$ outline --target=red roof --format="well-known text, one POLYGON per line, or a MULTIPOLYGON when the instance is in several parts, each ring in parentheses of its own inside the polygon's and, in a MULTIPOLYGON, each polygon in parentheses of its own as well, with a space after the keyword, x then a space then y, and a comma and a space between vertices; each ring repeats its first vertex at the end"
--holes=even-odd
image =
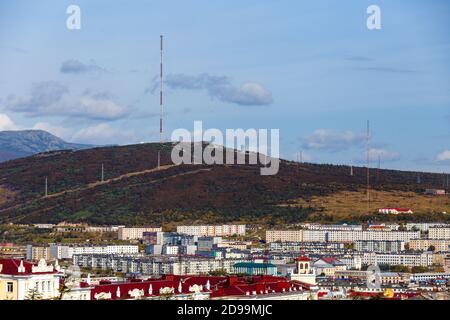
POLYGON ((159 279, 135 280, 133 281, 94 285, 91 290, 91 299, 95 300, 95 295, 101 293, 111 293, 111 300, 122 299, 131 299, 129 292, 135 289, 139 290, 143 290, 145 297, 150 297, 149 290, 151 284, 152 288, 152 296, 159 296, 160 289, 166 287, 174 289, 174 294, 192 294, 188 289, 194 285, 200 285, 204 287, 202 292, 210 292, 211 297, 237 296, 257 294, 261 294, 278 293, 292 291, 300 291, 307 288, 302 283, 295 281, 290 281, 284 277, 266 276, 257 276, 245 277, 229 276, 225 277, 203 276, 184 276, 166 275, 159 279), (209 282, 211 290, 207 291, 206 285, 209 282), (116 296, 118 287, 120 292, 120 297, 116 296), (179 287, 181 281, 181 292, 178 291, 179 287))
POLYGON ((306 261, 304 262, 308 261, 312 261, 306 256, 301 256, 297 258, 296 261, 306 261))
POLYGON ((2 266, 1 269, 0 274, 17 275, 21 275, 42 274, 47 274, 56 273, 56 271, 48 272, 32 272, 32 267, 35 266, 31 263, 26 261, 14 259, 0 259, 0 265, 2 266), (23 266, 25 270, 24 272, 18 272, 21 261, 23 264, 23 266))

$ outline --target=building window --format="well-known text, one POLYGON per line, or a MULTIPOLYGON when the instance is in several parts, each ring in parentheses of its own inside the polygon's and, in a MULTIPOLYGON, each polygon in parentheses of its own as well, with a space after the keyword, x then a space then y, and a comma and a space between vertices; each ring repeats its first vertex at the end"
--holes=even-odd
POLYGON ((9 293, 13 293, 13 282, 8 282, 7 285, 7 292, 9 293))

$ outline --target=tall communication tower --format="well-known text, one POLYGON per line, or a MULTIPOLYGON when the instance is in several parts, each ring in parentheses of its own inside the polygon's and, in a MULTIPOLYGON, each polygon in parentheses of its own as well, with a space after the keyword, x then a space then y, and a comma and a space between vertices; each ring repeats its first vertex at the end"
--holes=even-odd
POLYGON ((101 182, 104 182, 104 165, 102 162, 101 167, 101 182))
POLYGON ((49 178, 45 177, 45 197, 49 196, 48 195, 48 179, 49 178))
POLYGON ((367 207, 370 212, 370 122, 371 121, 367 120, 367 134, 366 138, 367 164, 367 207))
POLYGON ((163 35, 161 35, 160 38, 160 100, 160 147, 158 151, 158 169, 161 165, 161 150, 164 137, 163 136, 163 35))

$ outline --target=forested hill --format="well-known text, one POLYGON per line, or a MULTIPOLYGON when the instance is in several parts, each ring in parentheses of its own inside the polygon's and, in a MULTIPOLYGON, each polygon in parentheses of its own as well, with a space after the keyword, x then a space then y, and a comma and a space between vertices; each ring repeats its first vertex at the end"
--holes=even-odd
POLYGON ((420 173, 420 184, 417 180, 418 173, 412 172, 373 169, 371 173, 371 207, 367 207, 365 191, 366 179, 366 168, 354 167, 352 177, 348 166, 323 165, 281 161, 279 173, 273 176, 261 176, 259 165, 173 165, 170 160, 171 144, 141 144, 125 146, 104 147, 75 151, 54 151, 0 163, 0 223, 58 222, 62 221, 85 222, 96 224, 122 224, 133 225, 142 224, 207 223, 230 222, 261 223, 275 225, 305 221, 323 221, 327 222, 381 219, 376 213, 379 206, 409 206, 417 212, 413 215, 394 219, 447 219, 443 211, 450 211, 448 196, 436 197, 422 195, 426 188, 443 188, 443 178, 442 174, 420 173), (157 169, 157 153, 161 149, 161 168, 157 169), (48 183, 48 197, 44 197, 46 176, 48 183), (102 163, 104 168, 104 182, 100 181, 102 163))

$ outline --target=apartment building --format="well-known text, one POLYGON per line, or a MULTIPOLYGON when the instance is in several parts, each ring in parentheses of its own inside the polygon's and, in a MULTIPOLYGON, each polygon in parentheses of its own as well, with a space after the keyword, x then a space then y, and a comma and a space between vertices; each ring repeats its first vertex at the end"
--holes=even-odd
POLYGON ((139 253, 139 249, 138 245, 101 245, 97 246, 93 245, 70 245, 54 244, 50 246, 50 253, 53 258, 60 259, 72 259, 74 255, 91 254, 111 254, 109 255, 118 254, 135 254, 139 253))
POLYGON ((354 250, 361 252, 361 251, 378 252, 382 252, 395 253, 400 252, 405 250, 405 242, 401 241, 386 241, 364 240, 358 240, 354 242, 354 250))
POLYGON ((433 264, 433 253, 398 253, 394 254, 384 253, 366 252, 362 254, 362 263, 366 265, 402 265, 410 267, 417 267, 415 266, 428 267, 433 264))
POLYGON ((362 225, 357 225, 337 224, 332 225, 316 224, 311 224, 307 223, 305 224, 301 224, 300 226, 305 229, 310 230, 325 230, 346 231, 362 231, 363 229, 362 225))
POLYGON ((188 226, 177 226, 177 233, 185 234, 195 236, 204 236, 223 237, 237 235, 245 235, 246 231, 246 225, 203 225, 197 226, 192 225, 188 226))
POLYGON ((51 255, 51 253, 50 246, 46 245, 27 245, 26 250, 26 260, 31 261, 38 261, 42 259, 46 260, 47 261, 54 259, 51 255))
POLYGON ((429 228, 432 227, 442 226, 446 226, 446 224, 438 223, 407 223, 405 227, 407 228, 405 229, 409 231, 413 230, 425 232, 429 231, 429 228))
POLYGON ((165 274, 178 275, 196 275, 207 274, 214 271, 222 270, 228 273, 232 273, 234 264, 241 262, 249 262, 245 259, 217 259, 194 256, 190 257, 186 256, 181 257, 159 256, 161 257, 114 255, 98 255, 89 254, 85 255, 73 255, 73 264, 82 267, 90 267, 105 270, 111 270, 118 272, 160 276, 165 274))
POLYGON ((412 239, 420 238, 420 231, 397 231, 375 230, 354 231, 342 230, 344 231, 336 230, 268 230, 266 233, 266 239, 268 243, 277 241, 284 242, 336 242, 351 243, 359 240, 374 241, 400 241, 407 242, 412 239))
POLYGON ((270 250, 277 252, 295 252, 315 250, 321 251, 332 250, 342 250, 345 248, 345 244, 341 243, 335 243, 313 242, 270 242, 270 250))
POLYGON ((303 230, 267 230, 266 233, 266 240, 268 243, 277 242, 303 242, 303 230))
POLYGON ((432 247, 434 247, 434 251, 437 252, 449 252, 450 250, 450 240, 440 239, 414 239, 409 242, 409 248, 412 250, 423 251, 427 251, 432 247))
POLYGON ((429 231, 428 238, 431 239, 437 239, 450 240, 450 225, 447 225, 443 226, 434 226, 429 228, 428 233, 429 231))
POLYGON ((163 228, 159 227, 121 227, 119 228, 118 229, 118 239, 121 240, 139 240, 143 238, 143 233, 146 232, 161 232, 163 228))

